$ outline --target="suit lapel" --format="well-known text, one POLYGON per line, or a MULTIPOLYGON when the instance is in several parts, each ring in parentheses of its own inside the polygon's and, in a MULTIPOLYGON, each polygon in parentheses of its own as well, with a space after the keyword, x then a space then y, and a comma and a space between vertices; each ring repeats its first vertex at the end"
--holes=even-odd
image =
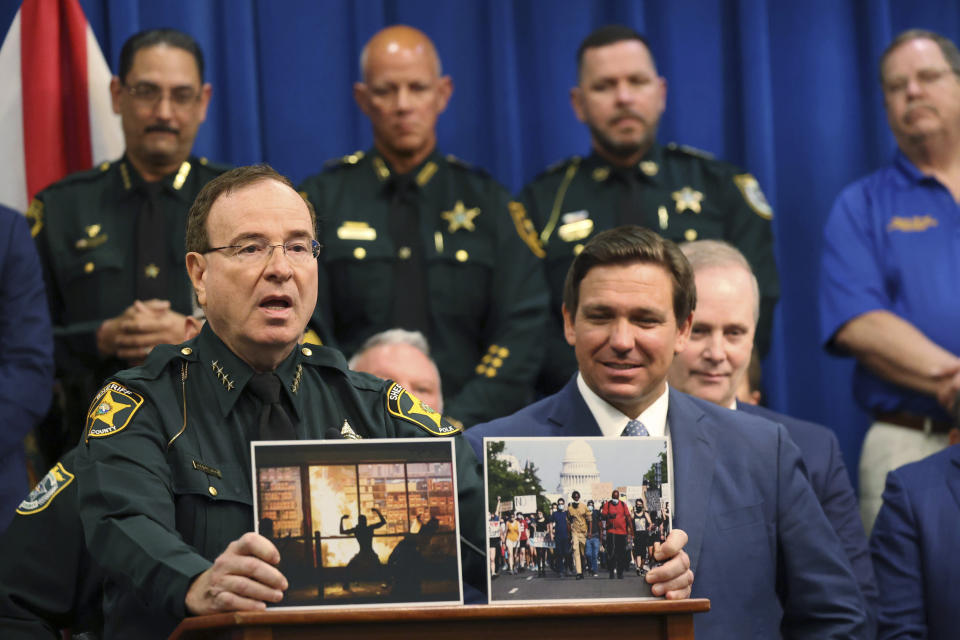
POLYGON ((948 487, 959 507, 960 507, 960 444, 951 446, 952 452, 946 473, 946 482, 948 487))
POLYGON ((682 529, 689 537, 685 549, 690 559, 692 571, 696 572, 706 522, 707 510, 714 471, 714 443, 705 414, 685 395, 671 388, 667 419, 673 452, 675 492, 675 526, 682 529))
POLYGON ((603 435, 596 420, 583 399, 577 386, 577 376, 575 375, 556 396, 556 402, 548 420, 562 428, 563 432, 555 435, 566 437, 583 436, 599 436, 603 435))

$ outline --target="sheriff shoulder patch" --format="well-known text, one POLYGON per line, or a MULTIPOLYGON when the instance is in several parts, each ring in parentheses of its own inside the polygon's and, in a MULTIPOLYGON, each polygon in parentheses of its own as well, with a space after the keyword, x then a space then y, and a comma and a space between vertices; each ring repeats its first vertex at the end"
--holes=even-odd
POLYGON ((740 190, 750 207, 761 217, 768 220, 772 219, 773 215, 772 208, 763 193, 758 181, 750 174, 740 174, 733 177, 736 185, 740 190))
POLYGON ((30 515, 38 513, 46 508, 58 494, 74 480, 75 476, 67 470, 59 461, 38 483, 16 509, 17 513, 21 515, 30 515))
POLYGON ((437 436, 451 436, 463 430, 451 424, 438 412, 409 392, 401 385, 393 383, 387 391, 387 407, 390 414, 414 424, 431 434, 437 436))
POLYGON ((105 437, 117 433, 126 427, 143 402, 143 397, 116 382, 109 382, 95 397, 88 412, 86 428, 87 439, 94 437, 105 437))

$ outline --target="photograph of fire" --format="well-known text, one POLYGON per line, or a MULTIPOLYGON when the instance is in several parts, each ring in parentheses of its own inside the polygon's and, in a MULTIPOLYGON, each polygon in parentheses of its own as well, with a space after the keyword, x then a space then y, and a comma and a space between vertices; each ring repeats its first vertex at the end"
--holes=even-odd
POLYGON ((290 584, 280 607, 294 607, 461 603, 456 489, 452 442, 445 440, 316 441, 289 443, 253 443, 256 531, 273 541, 281 555, 280 569, 290 584))

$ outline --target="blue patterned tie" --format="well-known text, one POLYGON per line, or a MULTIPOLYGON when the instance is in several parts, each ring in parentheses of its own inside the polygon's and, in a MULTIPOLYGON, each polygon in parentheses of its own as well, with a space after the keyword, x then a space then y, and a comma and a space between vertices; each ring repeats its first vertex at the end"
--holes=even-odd
POLYGON ((638 420, 633 419, 629 421, 620 436, 649 436, 649 433, 645 426, 638 420))

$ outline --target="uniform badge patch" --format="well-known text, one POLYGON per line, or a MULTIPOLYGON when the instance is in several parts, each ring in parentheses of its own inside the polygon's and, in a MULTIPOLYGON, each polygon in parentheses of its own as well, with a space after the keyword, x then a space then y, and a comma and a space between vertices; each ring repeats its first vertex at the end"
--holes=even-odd
POLYGON ((742 174, 734 176, 734 181, 742 193, 747 202, 755 212, 763 218, 770 220, 773 216, 772 208, 766 199, 758 182, 751 174, 742 174))
POLYGON ((433 435, 440 436, 449 436, 458 433, 461 429, 451 424, 438 412, 407 391, 403 386, 393 383, 388 390, 387 397, 387 407, 390 414, 414 424, 433 435))
POLYGON ((701 213, 701 204, 704 198, 704 194, 702 192, 695 190, 688 186, 684 186, 681 190, 676 191, 671 194, 676 203, 676 213, 682 213, 687 209, 697 214, 701 213))
POLYGON ((467 209, 462 201, 458 200, 452 210, 441 212, 441 217, 448 222, 448 233, 453 233, 462 228, 468 231, 475 231, 474 219, 481 213, 480 207, 475 207, 467 209))
POLYGON ((59 461, 38 483, 16 509, 17 513, 21 515, 30 515, 40 512, 48 506, 58 493, 68 486, 75 478, 74 474, 70 473, 59 461))
POLYGON ((938 220, 930 215, 918 216, 907 217, 893 216, 888 224, 886 228, 888 232, 896 231, 907 232, 921 232, 930 228, 938 226, 938 220))
POLYGON ((129 423, 133 416, 143 403, 143 397, 116 382, 110 382, 97 394, 88 412, 86 429, 87 439, 91 437, 104 437, 112 435, 124 429, 129 423))

